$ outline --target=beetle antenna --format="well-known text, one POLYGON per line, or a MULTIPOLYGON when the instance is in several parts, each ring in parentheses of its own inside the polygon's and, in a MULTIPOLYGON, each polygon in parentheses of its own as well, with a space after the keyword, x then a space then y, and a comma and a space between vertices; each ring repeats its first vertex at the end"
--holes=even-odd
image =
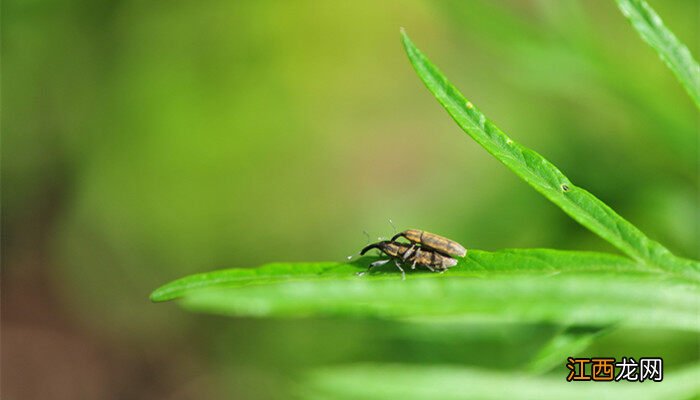
POLYGON ((392 226, 394 233, 395 235, 397 232, 397 231, 396 227, 393 222, 392 219, 388 219, 389 224, 392 226))
POLYGON ((363 230, 363 234, 367 237, 367 242, 366 242, 368 245, 371 241, 371 239, 369 233, 365 230, 363 230))

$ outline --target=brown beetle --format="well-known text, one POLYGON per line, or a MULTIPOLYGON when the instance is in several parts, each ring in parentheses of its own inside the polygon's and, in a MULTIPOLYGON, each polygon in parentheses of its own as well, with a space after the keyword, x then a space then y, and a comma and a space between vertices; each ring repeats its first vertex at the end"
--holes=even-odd
POLYGON ((447 238, 425 231, 414 229, 409 229, 395 235, 390 239, 394 242, 397 238, 402 237, 415 244, 419 244, 424 247, 434 250, 444 255, 452 257, 464 257, 468 251, 460 244, 447 238))
POLYGON ((393 260, 395 264, 402 274, 402 279, 405 279, 405 272, 401 265, 403 263, 410 264, 412 270, 419 266, 423 266, 432 271, 444 271, 457 264, 457 260, 430 249, 420 248, 413 244, 409 244, 392 241, 381 241, 370 245, 362 249, 359 255, 363 255, 368 251, 375 248, 379 250, 390 257, 389 259, 376 261, 370 264, 367 271, 373 267, 383 265, 393 260))

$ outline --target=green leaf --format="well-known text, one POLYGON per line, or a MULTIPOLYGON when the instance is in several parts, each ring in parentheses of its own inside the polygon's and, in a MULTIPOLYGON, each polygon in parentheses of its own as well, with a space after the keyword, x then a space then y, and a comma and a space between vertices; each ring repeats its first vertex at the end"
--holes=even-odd
POLYGON ((309 373, 299 391, 302 398, 309 399, 402 399, 407 400, 430 399, 454 400, 465 399, 572 399, 634 399, 638 400, 655 399, 685 399, 696 395, 700 389, 700 382, 697 378, 700 373, 700 365, 696 364, 673 372, 665 371, 662 382, 566 382, 567 371, 564 358, 558 375, 541 377, 517 373, 499 372, 456 366, 428 366, 389 364, 357 364, 348 366, 328 367, 309 373))
POLYGON ((540 374, 544 373, 559 365, 569 356, 576 356, 591 345, 596 338, 609 331, 609 327, 605 328, 595 327, 568 327, 554 336, 543 348, 541 348, 526 367, 526 370, 531 373, 540 374))
POLYGON ((174 281, 160 287, 151 294, 150 299, 154 302, 161 302, 175 299, 183 296, 189 292, 199 289, 217 287, 236 287, 294 281, 351 278, 358 269, 357 264, 334 262, 318 262, 314 263, 274 263, 266 264, 258 268, 238 268, 221 270, 191 275, 174 281))
MULTIPOLYGON (((171 282, 155 290, 150 297, 153 302, 167 301, 183 296, 191 291, 206 288, 235 287, 297 281, 311 281, 331 279, 356 279, 355 272, 364 271, 373 259, 367 256, 352 263, 330 262, 302 263, 270 263, 257 268, 234 268, 191 275, 171 282)), ((520 272, 544 272, 557 273, 563 270, 572 271, 615 271, 620 272, 645 270, 637 264, 623 257, 602 253, 565 251, 546 249, 506 249, 498 252, 490 252, 478 250, 469 250, 467 258, 458 260, 458 266, 448 271, 444 276, 474 276, 497 272, 505 273, 520 272)), ((390 276, 393 280, 395 268, 388 266, 365 278, 374 279, 390 276)), ((412 277, 428 277, 433 275, 420 273, 412 277)))
POLYGON ((700 287, 683 280, 673 279, 666 274, 642 272, 644 268, 626 258, 596 253, 541 250, 508 250, 495 253, 473 250, 459 264, 443 274, 424 272, 410 272, 404 282, 396 270, 388 266, 370 275, 356 276, 372 259, 363 258, 352 264, 329 263, 309 264, 270 264, 255 270, 233 269, 195 275, 175 281, 156 290, 151 297, 155 302, 181 297, 181 304, 189 310, 235 316, 287 316, 332 315, 453 321, 478 318, 514 322, 548 322, 566 325, 604 326, 615 323, 623 325, 698 330, 697 305, 700 300, 700 287))
POLYGON ((659 15, 643 0, 616 0, 619 8, 642 38, 646 42, 655 50, 661 59, 672 71, 693 100, 698 108, 700 108, 700 68, 685 45, 679 41, 676 37, 664 24, 659 15))
POLYGON ((418 75, 435 97, 462 129, 480 145, 534 188, 578 222, 609 242, 629 256, 652 269, 656 268, 687 276, 695 280, 700 280, 700 263, 675 256, 667 249, 647 236, 590 193, 572 183, 558 168, 534 151, 515 142, 492 123, 448 81, 445 77, 412 42, 406 33, 402 31, 403 43, 409 59, 418 75))

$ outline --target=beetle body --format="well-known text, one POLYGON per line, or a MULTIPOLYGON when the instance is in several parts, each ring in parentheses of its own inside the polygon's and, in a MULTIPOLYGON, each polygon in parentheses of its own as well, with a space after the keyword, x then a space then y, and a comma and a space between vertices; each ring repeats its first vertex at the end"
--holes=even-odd
POLYGON ((397 238, 402 237, 415 244, 419 244, 425 248, 431 249, 446 256, 455 257, 463 257, 466 255, 467 251, 462 245, 454 241, 439 235, 424 231, 415 229, 409 229, 395 235, 390 241, 394 243, 397 238))
POLYGON ((363 255, 368 251, 372 249, 377 249, 391 258, 384 260, 380 260, 370 264, 369 269, 375 266, 383 265, 392 260, 401 271, 405 279, 405 274, 401 264, 411 265, 411 269, 415 269, 419 265, 427 268, 432 271, 444 271, 457 264, 457 260, 430 249, 421 248, 413 244, 402 243, 394 241, 382 241, 366 246, 359 254, 363 255))

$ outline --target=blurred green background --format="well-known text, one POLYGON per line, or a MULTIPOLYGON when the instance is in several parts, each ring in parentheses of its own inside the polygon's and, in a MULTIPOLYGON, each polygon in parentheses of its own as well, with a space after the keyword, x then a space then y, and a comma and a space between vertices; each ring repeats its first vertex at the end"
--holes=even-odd
MULTIPOLYGON (((250 267, 271 261, 342 260, 365 244, 364 229, 373 237, 392 235, 390 217, 399 229, 414 227, 444 234, 474 248, 542 247, 615 251, 532 190, 464 135, 418 81, 405 56, 398 37, 401 26, 473 103, 513 138, 543 154, 570 177, 680 256, 699 258, 698 118, 694 106, 673 75, 633 30, 611 0, 579 1, 309 1, 9 1, 2 3, 2 117, 3 317, 2 325, 3 399, 103 399, 286 398, 305 368, 358 361, 373 361, 463 364, 502 369, 518 368, 553 334, 553 327, 476 326, 468 337, 443 337, 392 322, 327 319, 289 320, 229 319, 188 314, 173 305, 150 305, 147 294, 162 283, 187 274, 226 267, 250 267)), ((600 339, 593 353, 605 355, 663 355, 671 365, 698 358, 697 337, 674 332, 618 333, 600 339)), ((695 56, 700 55, 699 1, 652 1, 652 5, 695 56)))

